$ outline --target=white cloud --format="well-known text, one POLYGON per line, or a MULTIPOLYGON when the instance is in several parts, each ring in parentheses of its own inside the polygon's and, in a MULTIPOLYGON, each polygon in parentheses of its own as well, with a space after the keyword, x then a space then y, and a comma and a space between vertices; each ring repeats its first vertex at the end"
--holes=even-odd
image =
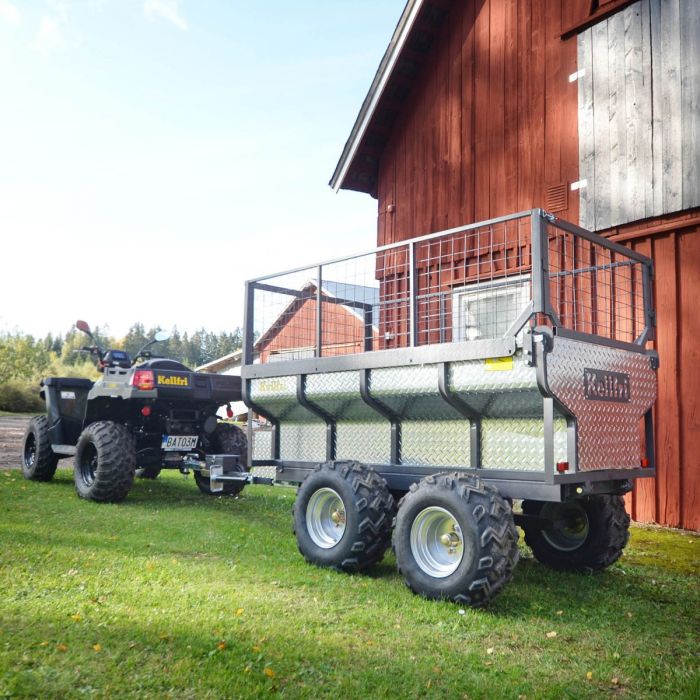
POLYGON ((185 32, 188 28, 188 24, 180 13, 180 0, 145 0, 144 7, 145 16, 150 19, 159 17, 168 21, 185 32))
POLYGON ((21 14, 15 5, 8 0, 0 0, 0 20, 14 26, 18 25, 21 20, 21 14))
POLYGON ((46 53, 63 48, 65 44, 62 27, 60 22, 54 18, 47 15, 42 18, 36 35, 32 44, 32 47, 39 52, 46 53))

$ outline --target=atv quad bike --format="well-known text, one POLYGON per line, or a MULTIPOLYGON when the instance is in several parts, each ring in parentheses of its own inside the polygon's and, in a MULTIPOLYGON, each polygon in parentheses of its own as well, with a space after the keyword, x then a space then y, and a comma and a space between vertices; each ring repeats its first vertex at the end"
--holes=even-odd
POLYGON ((159 333, 132 358, 125 351, 116 349, 104 350, 97 344, 86 321, 78 321, 76 327, 90 337, 93 344, 81 349, 93 356, 104 377, 96 382, 82 378, 49 377, 43 380, 40 395, 46 400, 47 414, 32 418, 25 434, 22 455, 23 475, 29 480, 48 481, 53 478, 59 459, 73 456, 75 484, 79 497, 102 502, 118 502, 126 497, 136 476, 155 479, 162 469, 177 469, 185 475, 192 469, 198 487, 203 494, 223 493, 233 495, 240 493, 246 482, 243 476, 247 447, 246 434, 238 427, 217 419, 218 407, 241 399, 240 377, 199 373, 174 360, 153 355, 148 349, 154 343, 168 339, 168 333, 159 333), (221 474, 239 474, 240 479, 217 483, 210 478, 211 465, 221 474))

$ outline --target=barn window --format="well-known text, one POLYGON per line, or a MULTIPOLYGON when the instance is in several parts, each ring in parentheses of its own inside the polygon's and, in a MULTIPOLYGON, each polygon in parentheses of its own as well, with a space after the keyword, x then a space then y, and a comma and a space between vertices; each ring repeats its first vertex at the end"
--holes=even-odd
POLYGON ((315 356, 315 350, 312 346, 305 348, 297 348, 277 350, 271 350, 269 355, 268 362, 274 362, 310 358, 315 356))
POLYGON ((453 336, 455 341, 460 341, 502 337, 512 325, 530 301, 530 282, 529 275, 515 279, 496 282, 489 282, 470 285, 453 291, 453 336))

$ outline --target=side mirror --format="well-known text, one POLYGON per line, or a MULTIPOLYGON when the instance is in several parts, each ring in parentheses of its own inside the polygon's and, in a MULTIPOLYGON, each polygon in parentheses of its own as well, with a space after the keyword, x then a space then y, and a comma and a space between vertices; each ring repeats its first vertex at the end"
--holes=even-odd
POLYGON ((157 342, 161 342, 166 341, 170 338, 170 333, 166 331, 159 331, 155 334, 154 339, 157 342))
POLYGON ((91 331, 88 323, 83 320, 78 320, 75 325, 81 331, 89 335, 91 335, 91 331))

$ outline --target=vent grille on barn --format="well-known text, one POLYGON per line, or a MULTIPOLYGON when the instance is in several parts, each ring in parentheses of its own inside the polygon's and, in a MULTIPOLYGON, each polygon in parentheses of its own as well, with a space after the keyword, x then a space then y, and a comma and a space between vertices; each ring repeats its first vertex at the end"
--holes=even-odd
POLYGON ((558 212, 568 209, 568 190, 567 183, 561 183, 547 188, 545 198, 545 209, 550 212, 558 212))

